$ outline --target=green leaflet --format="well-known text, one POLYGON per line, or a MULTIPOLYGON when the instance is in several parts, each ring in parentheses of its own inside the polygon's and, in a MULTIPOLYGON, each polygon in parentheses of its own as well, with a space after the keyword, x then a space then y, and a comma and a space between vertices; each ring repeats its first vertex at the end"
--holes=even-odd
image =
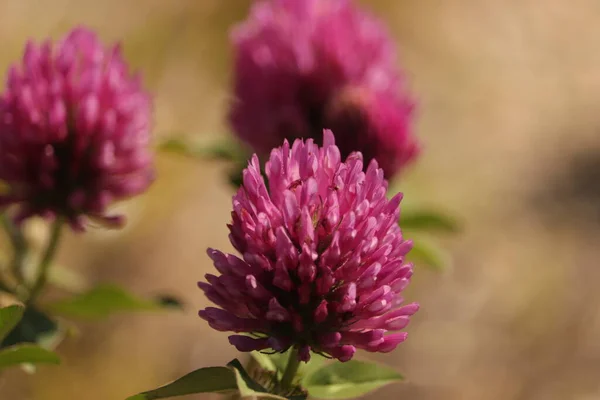
POLYGON ((435 210, 419 210, 403 209, 399 221, 400 226, 403 230, 416 231, 423 231, 445 233, 457 233, 462 229, 457 219, 448 214, 443 213, 435 210))
POLYGON ((412 262, 418 267, 421 266, 425 266, 438 271, 445 270, 451 266, 451 257, 440 247, 423 236, 414 237, 413 247, 407 255, 407 259, 412 262))
POLYGON ((33 344, 20 344, 4 348, 0 352, 0 370, 9 367, 22 364, 59 364, 61 359, 53 352, 33 344))
POLYGON ((54 302, 48 305, 48 309, 54 313, 73 318, 98 319, 105 318, 117 312, 150 311, 159 311, 168 308, 172 308, 173 300, 165 301, 160 297, 157 301, 140 298, 114 285, 100 285, 86 292, 72 296, 72 297, 54 302))
POLYGON ((170 383, 156 389, 148 391, 130 397, 126 400, 148 400, 168 398, 198 393, 219 392, 227 392, 237 390, 237 385, 235 373, 230 368, 224 367, 208 367, 196 370, 170 383))
POLYGON ((25 310, 24 306, 16 305, 11 305, 11 306, 0 308, 0 344, 6 337, 14 328, 22 318, 25 310))
POLYGON ((345 399, 358 397, 386 385, 401 381, 404 377, 390 367, 373 363, 354 360, 342 363, 338 362, 332 363, 314 371, 303 380, 302 384, 312 397, 327 399, 345 399))

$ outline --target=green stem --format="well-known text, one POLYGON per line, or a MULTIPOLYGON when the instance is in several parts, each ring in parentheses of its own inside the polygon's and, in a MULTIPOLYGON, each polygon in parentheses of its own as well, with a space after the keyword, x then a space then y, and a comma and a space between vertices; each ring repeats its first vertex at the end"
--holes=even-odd
POLYGON ((296 348, 292 348, 287 365, 282 378, 281 383, 282 389, 287 390, 292 389, 292 384, 295 377, 298 371, 300 365, 300 361, 298 357, 298 351, 296 348))
POLYGON ((43 290, 48 278, 48 274, 49 268, 57 250, 61 234, 63 223, 63 221, 59 216, 53 224, 51 230, 49 240, 39 265, 37 271, 37 276, 29 292, 29 295, 27 300, 27 304, 33 303, 43 290))
POLYGON ((28 249, 28 244, 22 232, 5 213, 3 214, 1 220, 4 228, 11 242, 13 249, 13 257, 11 263, 11 271, 19 286, 24 283, 24 263, 28 249))

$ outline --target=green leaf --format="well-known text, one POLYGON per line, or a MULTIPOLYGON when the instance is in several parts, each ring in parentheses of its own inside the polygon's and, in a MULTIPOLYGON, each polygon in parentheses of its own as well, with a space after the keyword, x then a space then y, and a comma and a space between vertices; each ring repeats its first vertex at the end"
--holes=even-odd
POLYGON ((0 353, 0 369, 6 368, 12 366, 26 363, 33 364, 59 364, 61 359, 53 352, 36 345, 30 344, 22 344, 4 348, 0 353))
POLYGON ((25 307, 18 305, 11 305, 11 306, 0 308, 0 343, 4 340, 7 335, 11 332, 22 318, 24 313, 25 307))
POLYGON ((386 385, 403 380, 403 377, 399 373, 388 367, 377 364, 354 360, 343 363, 333 363, 325 366, 313 372, 303 380, 303 385, 308 391, 310 396, 325 399, 345 399, 358 397, 386 385))
POLYGON ((55 313, 70 317, 76 318, 95 319, 107 317, 114 313, 121 312, 144 311, 157 311, 165 308, 158 302, 139 298, 114 285, 100 285, 86 292, 67 299, 57 301, 48 305, 48 309, 55 313))
MULTIPOLYGON (((227 367, 214 367, 202 368, 192 372, 164 386, 129 397, 127 400, 148 400, 168 398, 192 394, 213 392, 224 393, 238 391, 242 397, 251 397, 260 399, 287 400, 286 398, 269 393, 259 384, 252 380, 239 361, 237 359, 230 362, 227 367)), ((299 396, 297 400, 302 400, 299 396)))
POLYGON ((202 146, 198 144, 191 143, 182 138, 171 138, 159 145, 158 149, 164 151, 198 159, 237 161, 246 158, 245 150, 239 144, 232 140, 222 140, 206 146, 202 146))
POLYGON ((171 295, 165 294, 161 294, 163 295, 156 296, 154 300, 159 305, 164 308, 169 308, 183 310, 184 306, 183 302, 179 299, 171 295))
POLYGON ((247 395, 243 393, 250 391, 255 392, 266 392, 266 389, 252 379, 245 370, 241 363, 236 358, 230 362, 226 365, 230 368, 235 372, 238 388, 243 396, 247 395))
POLYGON ((244 165, 235 165, 228 173, 228 181, 231 186, 236 189, 240 187, 242 185, 243 181, 243 171, 246 166, 244 165))
MULTIPOLYGON (((68 331, 68 327, 53 320, 49 316, 38 310, 32 307, 25 308, 22 318, 10 332, 2 342, 0 348, 5 349, 13 348, 16 346, 22 346, 26 343, 33 348, 41 348, 49 352, 57 347, 67 335, 68 331)), ((33 363, 24 361, 21 366, 23 370, 29 373, 34 373, 36 369, 33 363)))
POLYGON ((208 367, 196 370, 164 386, 129 397, 127 400, 145 400, 160 399, 180 396, 199 393, 220 392, 220 393, 237 390, 236 376, 231 369, 224 367, 208 367))
POLYGON ((408 260, 413 262, 417 266, 422 265, 430 268, 434 270, 441 271, 447 269, 451 264, 451 257, 440 247, 428 240, 422 237, 419 237, 414 240, 413 247, 407 255, 408 260))
POLYGON ((399 223, 402 229, 417 231, 426 231, 446 233, 455 233, 460 231, 460 225, 458 221, 449 215, 433 210, 405 210, 401 214, 399 223))
MULTIPOLYGON (((48 351, 52 351, 56 349, 61 342, 70 334, 71 330, 64 322, 56 323, 56 330, 44 333, 39 334, 35 343, 38 346, 48 351)), ((35 365, 31 363, 21 364, 21 369, 27 373, 32 374, 36 373, 37 369, 35 365)))
POLYGON ((28 343, 38 343, 42 338, 53 335, 58 330, 58 324, 46 314, 33 307, 28 307, 24 310, 23 317, 4 339, 1 344, 0 347, 6 347, 25 342, 28 343))
POLYGON ((49 350, 53 350, 57 348, 60 343, 69 335, 72 334, 72 329, 66 322, 62 321, 56 324, 54 331, 42 333, 37 337, 36 344, 44 348, 49 350))
POLYGON ((322 367, 331 360, 318 354, 313 353, 309 362, 301 365, 300 369, 300 373, 305 377, 309 376, 315 371, 322 368, 322 367))
POLYGON ((191 152, 191 146, 186 142, 182 139, 176 138, 171 138, 163 142, 158 145, 158 150, 167 152, 171 152, 184 155, 189 156, 191 152))
POLYGON ((49 283, 58 288, 74 293, 80 292, 86 289, 87 284, 84 278, 79 274, 76 271, 56 265, 52 265, 49 269, 48 278, 49 283))

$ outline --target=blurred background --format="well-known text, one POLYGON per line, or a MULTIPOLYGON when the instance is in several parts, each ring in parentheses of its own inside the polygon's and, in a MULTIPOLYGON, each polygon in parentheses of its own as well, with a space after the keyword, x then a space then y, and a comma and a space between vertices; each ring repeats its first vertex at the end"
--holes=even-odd
MULTIPOLYGON (((419 100, 418 134, 426 145, 423 156, 398 184, 407 201, 442 207, 463 217, 464 233, 444 243, 453 253, 453 268, 441 274, 417 268, 407 299, 420 301, 422 308, 408 328, 410 339, 393 353, 379 356, 360 354, 398 367, 410 381, 372 393, 369 399, 518 400, 600 400, 600 207, 600 5, 596 0, 374 0, 361 2, 388 23, 397 41, 402 65, 419 100)), ((231 190, 226 184, 222 166, 162 154, 157 161, 159 178, 147 194, 122 206, 131 221, 125 230, 112 234, 98 228, 83 236, 69 235, 58 256, 61 264, 86 273, 91 283, 116 282, 141 295, 169 292, 187 302, 184 312, 116 316, 105 322, 79 324, 82 334, 61 344, 64 365, 40 368, 40 373, 30 376, 18 370, 5 374, 0 382, 0 400, 117 400, 164 383, 196 368, 225 363, 238 355, 225 334, 211 330, 195 313, 209 303, 195 285, 212 268, 204 250, 209 246, 230 249, 225 225, 229 220, 231 190)), ((147 86, 155 95, 156 138, 180 133, 207 140, 229 132, 223 119, 230 81, 231 50, 228 43, 228 29, 246 16, 250 0, 43 0, 0 0, 0 72, 20 56, 26 38, 58 37, 79 23, 97 29, 105 41, 123 40, 126 58, 142 71, 147 86)))

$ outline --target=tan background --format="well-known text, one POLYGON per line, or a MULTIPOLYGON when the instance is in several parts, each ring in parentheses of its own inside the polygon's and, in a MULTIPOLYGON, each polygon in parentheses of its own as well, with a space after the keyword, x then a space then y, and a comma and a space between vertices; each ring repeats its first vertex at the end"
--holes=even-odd
MULTIPOLYGON (((410 339, 394 353, 374 358, 399 367, 411 382, 379 391, 369 399, 600 400, 600 300, 599 285, 600 161, 600 3, 596 0, 380 0, 363 2, 388 23, 402 53, 402 61, 421 103, 417 131, 427 146, 423 157, 401 184, 407 200, 442 206, 463 216, 466 233, 446 243, 454 255, 454 269, 441 275, 418 268, 408 297, 422 303, 422 309, 409 327, 410 339), (588 151, 598 165, 580 169, 577 180, 573 174, 572 157, 588 151)), ((222 333, 211 331, 195 312, 208 303, 195 285, 211 267, 203 250, 208 246, 227 247, 230 190, 222 182, 222 166, 161 156, 158 162, 159 179, 147 195, 124 206, 131 223, 120 235, 95 230, 84 236, 69 236, 59 255, 62 263, 87 273, 91 282, 118 282, 143 295, 171 291, 189 303, 185 313, 117 316, 106 322, 81 324, 82 334, 59 347, 65 365, 43 368, 35 377, 16 372, 2 376, 0 400, 121 399, 199 367, 226 362, 237 355, 222 333)), ((57 37, 79 22, 95 27, 107 41, 123 38, 127 58, 144 73, 147 86, 156 94, 156 135, 178 132, 215 137, 228 131, 222 119, 228 90, 230 57, 227 36, 228 27, 245 16, 248 0, 1 0, 0 5, 0 69, 19 57, 25 38, 57 37)))

